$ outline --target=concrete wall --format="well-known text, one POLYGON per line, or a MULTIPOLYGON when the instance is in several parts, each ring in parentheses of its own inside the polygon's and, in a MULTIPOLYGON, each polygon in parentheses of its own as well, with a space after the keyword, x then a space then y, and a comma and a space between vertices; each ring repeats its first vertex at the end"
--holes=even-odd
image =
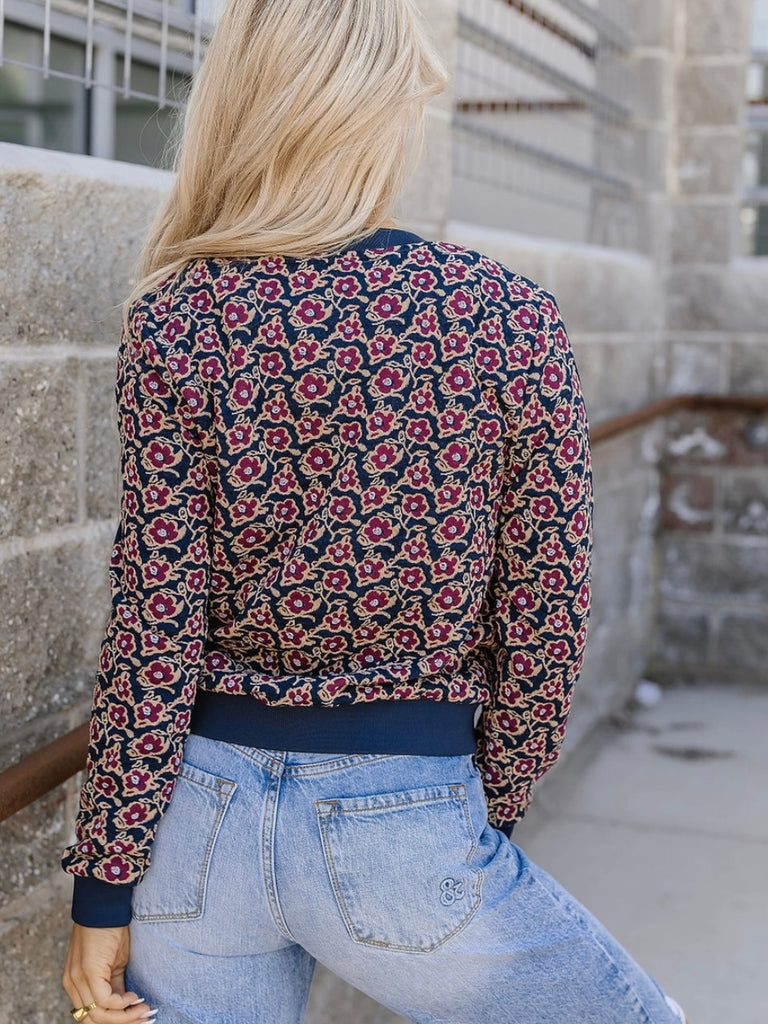
MULTIPOLYGON (((656 191, 649 199, 650 242, 666 294, 666 340, 663 371, 667 393, 768 394, 768 260, 740 258, 741 167, 745 135, 745 83, 753 0, 678 0, 649 0, 643 6, 641 45, 637 55, 649 96, 648 131, 655 136, 656 191)), ((768 418, 720 412, 678 415, 668 423, 660 451, 663 505, 658 555, 658 607, 651 642, 649 673, 663 680, 765 682, 768 560, 768 418)))
MULTIPOLYGON (((98 649, 108 609, 106 567, 115 524, 117 485, 113 396, 120 302, 128 290, 132 261, 167 175, 105 162, 0 144, 0 598, 2 602, 0 682, 0 769, 78 725, 87 717, 98 649)), ((59 985, 68 920, 69 882, 58 867, 59 853, 71 835, 77 783, 73 780, 0 825, 0 921, 4 966, 0 976, 0 1023, 22 1018, 43 1024, 67 1014, 66 997, 59 985)))
POLYGON ((664 442, 661 465, 663 485, 662 533, 659 546, 660 598, 651 671, 655 678, 672 682, 709 682, 766 683, 768 660, 768 436, 768 417, 752 414, 714 411, 681 413, 670 421, 664 442))
POLYGON ((678 5, 658 38, 657 60, 664 64, 666 102, 661 126, 665 134, 666 256, 669 337, 667 374, 670 390, 740 391, 766 387, 766 373, 750 381, 750 365, 768 365, 765 306, 766 260, 740 260, 741 165, 743 157, 746 111, 745 99, 752 0, 737 0, 724 6, 719 0, 686 0, 678 5))

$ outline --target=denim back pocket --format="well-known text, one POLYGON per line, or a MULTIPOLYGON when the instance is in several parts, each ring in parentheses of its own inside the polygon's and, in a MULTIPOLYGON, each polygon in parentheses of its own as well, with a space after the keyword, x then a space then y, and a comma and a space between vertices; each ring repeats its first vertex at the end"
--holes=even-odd
POLYGON ((216 840, 227 808, 236 788, 235 783, 188 764, 183 763, 170 802, 160 822, 151 850, 151 865, 133 893, 132 914, 136 920, 190 920, 202 917, 209 870, 216 840))
POLYGON ((482 871, 470 864, 476 847, 464 785, 456 784, 388 794, 319 801, 316 807, 327 869, 340 913, 351 937, 360 944, 400 951, 428 952, 437 948, 467 924, 481 903, 482 871))

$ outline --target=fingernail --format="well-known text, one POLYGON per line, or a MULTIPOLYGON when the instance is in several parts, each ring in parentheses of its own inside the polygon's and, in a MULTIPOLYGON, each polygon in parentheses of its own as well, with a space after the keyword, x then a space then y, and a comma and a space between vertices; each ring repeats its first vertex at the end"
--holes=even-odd
POLYGON ((128 1008, 139 1005, 145 1002, 145 998, 144 997, 140 997, 135 1001, 130 1004, 129 1003, 127 1008, 128 1008))
POLYGON ((158 1012, 158 1009, 155 1009, 150 1012, 144 1015, 143 1015, 142 1019, 149 1020, 153 1019, 158 1012))

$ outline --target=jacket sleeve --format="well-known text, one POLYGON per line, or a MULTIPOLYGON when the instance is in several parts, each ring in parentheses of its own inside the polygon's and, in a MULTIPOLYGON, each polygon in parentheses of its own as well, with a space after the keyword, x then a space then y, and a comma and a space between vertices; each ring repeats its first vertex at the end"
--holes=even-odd
MULTIPOLYGON (((557 307, 551 296, 540 292, 540 323, 532 342, 529 370, 509 379, 510 403, 518 406, 517 430, 509 441, 496 536, 495 562, 484 608, 488 629, 487 656, 491 678, 491 700, 484 706, 478 748, 478 760, 486 791, 491 823, 503 829, 524 816, 534 783, 556 762, 564 735, 572 690, 582 664, 590 597, 589 577, 592 510, 591 466, 587 420, 573 354, 557 307)), ((510 322, 508 345, 521 342, 510 322)))
POLYGON ((63 853, 63 868, 77 877, 73 912, 84 907, 79 923, 102 925, 123 923, 132 888, 149 865, 149 850, 158 822, 170 798, 181 762, 204 649, 209 573, 208 539, 212 503, 203 434, 195 420, 203 406, 201 390, 180 387, 165 365, 151 331, 144 331, 140 315, 124 333, 119 351, 117 393, 122 473, 121 513, 110 566, 112 608, 100 654, 91 719, 87 775, 81 793, 74 844, 63 853), (113 908, 95 916, 86 908, 113 908))

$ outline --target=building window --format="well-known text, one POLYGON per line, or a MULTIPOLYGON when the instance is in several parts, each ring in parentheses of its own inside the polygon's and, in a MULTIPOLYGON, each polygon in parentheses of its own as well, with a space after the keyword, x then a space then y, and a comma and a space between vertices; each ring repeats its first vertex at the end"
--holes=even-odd
MULTIPOLYGON (((132 85, 139 94, 125 98, 119 91, 115 95, 114 159, 159 167, 167 167, 170 163, 170 145, 178 112, 173 106, 158 107, 157 101, 159 72, 157 67, 148 64, 133 62, 131 72, 132 85)), ((182 103, 190 86, 189 76, 169 72, 166 83, 168 99, 182 103)), ((115 58, 115 79, 118 84, 124 79, 124 60, 121 55, 115 58)))
POLYGON ((0 141, 97 156, 160 167, 168 164, 175 120, 186 99, 194 70, 199 64, 217 12, 217 0, 197 0, 191 8, 189 0, 146 0, 141 9, 116 5, 104 14, 99 11, 90 19, 86 0, 71 0, 66 13, 47 4, 10 2, 4 9, 0 2, 0 141))
POLYGON ((4 36, 4 50, 6 58, 17 60, 18 64, 7 63, 0 67, 0 140, 10 142, 75 153, 88 152, 88 104, 82 80, 84 72, 85 51, 83 46, 65 39, 52 36, 50 47, 50 67, 73 78, 44 77, 39 70, 43 57, 43 36, 32 28, 7 23, 4 36))

